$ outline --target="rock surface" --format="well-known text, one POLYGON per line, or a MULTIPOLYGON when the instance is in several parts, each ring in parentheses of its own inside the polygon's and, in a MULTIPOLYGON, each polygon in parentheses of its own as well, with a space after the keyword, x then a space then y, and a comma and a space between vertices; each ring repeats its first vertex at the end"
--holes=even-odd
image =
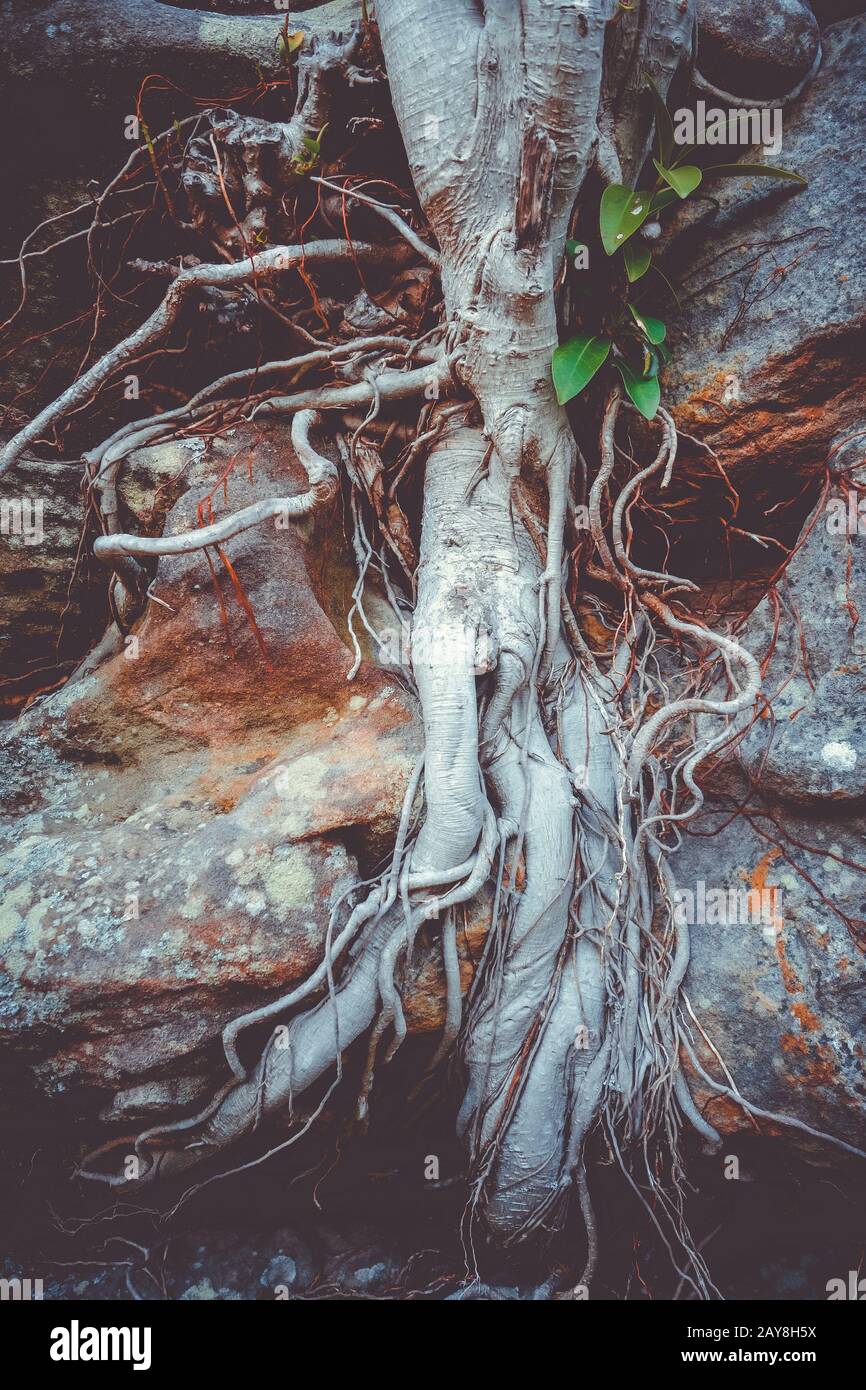
POLYGON ((862 467, 845 472, 860 455, 853 445, 835 453, 833 484, 807 522, 800 544, 772 592, 750 616, 746 631, 750 648, 764 660, 764 691, 773 713, 755 722, 740 744, 739 757, 765 795, 812 806, 832 803, 853 811, 866 797, 866 640, 859 615, 866 610, 866 558, 855 489, 862 467))
MULTIPOLYGON (((747 891, 761 895, 718 921, 709 906, 691 929, 693 958, 685 986, 693 1010, 745 1099, 766 1110, 785 1114, 863 1147, 866 1092, 863 925, 866 920, 866 821, 861 815, 844 822, 788 811, 781 817, 758 799, 745 816, 736 817, 737 795, 747 789, 734 783, 728 796, 713 798, 677 858, 675 869, 678 886, 695 894, 699 907, 702 884, 708 905, 712 890, 735 891, 741 904, 747 891)), ((749 1131, 753 1121, 732 1099, 717 1095, 697 1077, 693 1086, 698 1106, 721 1132, 749 1131)), ((724 1080, 707 1042, 699 1039, 697 1050, 705 1069, 724 1080)), ((798 1140, 795 1132, 760 1119, 756 1131, 798 1140)))
MULTIPOLYGON (((761 601, 744 626, 742 641, 762 663, 767 710, 746 732, 735 753, 744 775, 723 768, 713 795, 673 863, 679 887, 696 896, 712 889, 738 893, 738 909, 714 916, 707 910, 692 929, 694 957, 688 981, 692 1003, 745 1095, 764 1108, 785 1111, 862 1145, 866 1104, 866 959, 866 714, 866 660, 858 615, 866 609, 866 535, 838 531, 839 516, 856 517, 843 490, 847 454, 839 451, 835 483, 806 525, 800 546, 771 595, 761 601), (741 900, 747 891, 761 895, 747 904, 741 900)), ((703 1098, 711 1119, 731 1123, 737 1111, 729 1100, 712 1100, 704 1087, 703 1098)))
MULTIPOLYGON (((720 181, 704 186, 711 198, 683 211, 685 229, 665 263, 683 301, 681 310, 670 309, 673 361, 665 375, 665 389, 681 429, 699 436, 714 449, 743 500, 760 516, 784 497, 797 498, 804 486, 816 488, 833 442, 861 423, 866 363, 866 267, 851 232, 866 217, 866 170, 862 156, 862 131, 866 122, 866 17, 837 24, 823 35, 824 57, 820 71, 803 96, 784 112, 782 149, 778 155, 761 161, 759 150, 751 152, 752 160, 780 164, 803 174, 809 181, 806 189, 761 178, 720 181)), ((722 153, 733 157, 748 152, 733 148, 722 153)))
MULTIPOLYGON (((118 651, 93 655, 77 678, 27 711, 6 734, 4 897, 0 905, 0 954, 3 970, 0 1034, 49 1094, 64 1092, 70 1113, 129 1124, 196 1103, 225 1075, 218 1036, 228 1019, 283 992, 319 962, 330 905, 362 873, 370 873, 386 851, 421 738, 413 703, 390 675, 366 660, 354 684, 345 680, 352 659, 341 617, 353 578, 328 536, 338 531, 334 517, 288 530, 245 533, 224 547, 266 648, 269 670, 238 593, 224 572, 218 577, 227 627, 202 555, 160 560, 147 613, 118 651)), ((693 1007, 749 1099, 853 1138, 862 1120, 862 956, 846 917, 865 918, 866 883, 855 865, 864 826, 785 809, 783 851, 772 805, 731 820, 726 786, 697 829, 714 837, 688 836, 675 864, 679 887, 775 888, 783 907, 754 923, 695 922, 689 988, 693 1007)), ((300 476, 283 426, 271 424, 256 437, 252 482, 248 473, 250 436, 239 431, 206 456, 175 445, 134 457, 122 493, 128 515, 143 524, 155 480, 181 494, 168 513, 166 531, 185 529, 233 457, 226 506, 235 509, 300 476)), ((813 676, 852 682, 846 696, 855 702, 860 678, 844 648, 850 615, 841 595, 825 617, 809 606, 815 584, 831 592, 845 574, 844 547, 817 526, 787 575, 784 602, 801 610, 813 676)), ((420 957, 406 1008, 411 1030, 430 1032, 443 1023, 443 980, 436 950, 420 957)), ((779 765, 778 779, 764 789, 796 800, 783 758, 764 746, 764 724, 747 738, 742 758, 760 781, 762 765, 779 765)), ((795 675, 779 696, 776 727, 797 727, 787 716, 812 695, 803 675, 795 675)), ((747 1125, 739 1107, 698 1091, 712 1120, 728 1131, 747 1125)), ((788 632, 771 661, 771 679, 782 685, 800 649, 788 632)), ((760 656, 772 634, 766 602, 751 618, 746 638, 760 656)), ((480 914, 461 943, 466 983, 483 933, 480 914)), ((861 781, 866 755, 859 728, 835 725, 824 732, 857 747, 861 781)), ((811 796, 833 793, 816 783, 811 796)))
MULTIPOLYGON (((223 547, 238 583, 218 574, 219 600, 203 554, 160 560, 147 614, 123 646, 27 711, 5 734, 3 897, 0 921, 4 982, 0 1019, 3 1041, 19 1048, 53 1089, 99 1087, 112 1113, 145 1113, 198 1093, 205 1050, 230 1016, 284 990, 319 961, 330 904, 356 878, 359 854, 367 870, 387 846, 419 741, 411 699, 386 674, 366 662, 353 684, 346 681, 353 654, 329 614, 355 582, 339 556, 332 560, 319 532, 309 523, 290 529, 243 534, 223 547)), ((212 481, 192 485, 168 515, 168 531, 194 526, 197 506, 235 456, 239 462, 217 507, 234 509, 285 488, 286 471, 299 487, 304 476, 288 450, 286 428, 259 430, 252 483, 242 436, 223 441, 206 462, 212 481)))
MULTIPOLYGON (((741 527, 772 535, 786 514, 792 525, 784 540, 802 544, 770 593, 749 617, 740 636, 765 666, 765 690, 773 709, 748 731, 734 761, 718 770, 708 794, 706 814, 692 827, 674 864, 678 885, 687 893, 756 889, 764 894, 759 920, 698 920, 692 927, 693 956, 687 984, 692 1004, 744 1094, 765 1109, 783 1111, 863 1145, 864 1023, 866 724, 862 716, 866 669, 859 617, 866 599, 866 581, 856 493, 848 500, 862 460, 865 271, 847 230, 866 214, 866 184, 859 138, 866 116, 866 19, 838 23, 823 34, 822 69, 801 98, 784 111, 782 152, 768 160, 802 172, 810 182, 802 193, 758 178, 706 186, 719 206, 684 212, 668 264, 685 294, 682 310, 672 314, 674 360, 665 377, 679 427, 713 448, 721 473, 718 509, 741 527), (740 516, 732 517, 729 485, 740 495, 740 516), (826 476, 830 491, 809 517, 826 476)), ((709 1117, 722 1128, 749 1125, 737 1106, 698 1088, 709 1117)), ((764 562, 769 576, 785 555, 753 544, 740 553, 742 564, 764 562)), ((707 457, 684 440, 679 470, 696 477, 707 457)), ((704 535, 715 525, 704 474, 702 503, 704 535)))
POLYGON ((792 90, 813 65, 818 49, 819 25, 811 8, 800 0, 770 0, 760 5, 744 4, 742 0, 699 0, 697 7, 698 44, 697 65, 704 77, 718 88, 736 96, 756 98, 778 96, 792 90))

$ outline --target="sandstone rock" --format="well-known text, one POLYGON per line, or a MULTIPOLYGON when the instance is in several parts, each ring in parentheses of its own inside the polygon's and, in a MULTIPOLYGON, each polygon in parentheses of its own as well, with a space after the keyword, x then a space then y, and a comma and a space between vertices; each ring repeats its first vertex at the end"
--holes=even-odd
MULTIPOLYGON (((747 777, 722 768, 702 815, 692 825, 673 864, 679 888, 695 895, 712 887, 739 895, 736 912, 705 916, 692 927, 693 956, 686 987, 695 1011, 745 1096, 763 1108, 786 1113, 862 1146, 864 1141, 866 950, 866 718, 863 713, 866 670, 858 618, 866 603, 866 553, 863 536, 835 533, 827 524, 847 461, 841 449, 831 494, 809 520, 800 547, 776 586, 777 599, 765 597, 748 619, 740 638, 765 667, 764 689, 772 714, 751 724, 735 753, 747 777), (762 895, 746 903, 747 891, 762 895), (776 602, 784 620, 776 624, 776 602)), ((708 1116, 723 1128, 751 1123, 733 1103, 698 1086, 708 1116)), ((720 1076, 708 1047, 699 1049, 710 1072, 720 1076)))
MULTIPOLYGON (((736 808, 748 787, 734 782, 728 795, 710 799, 705 813, 686 837, 674 865, 678 888, 698 894, 700 886, 762 894, 730 921, 698 921, 691 926, 692 960, 685 988, 696 1016, 745 1098, 766 1110, 783 1113, 863 1147, 866 1092, 864 1029, 866 875, 863 852, 865 821, 861 815, 844 821, 789 809, 782 814, 758 801, 739 817, 736 808)), ((694 1091, 700 1108, 722 1133, 751 1130, 753 1123, 741 1108, 697 1080, 694 1091)), ((759 1120, 756 1131, 779 1134, 788 1142, 810 1144, 794 1131, 759 1120)), ((699 1038, 698 1052, 706 1071, 725 1079, 705 1040, 699 1038)))
MULTIPOLYGON (((773 713, 754 722, 739 746, 739 757, 764 794, 811 805, 827 802, 852 805, 866 799, 866 643, 859 616, 866 608, 866 554, 861 534, 848 532, 850 482, 857 482, 854 472, 844 493, 838 478, 807 523, 799 546, 771 596, 764 599, 750 617, 745 632, 747 644, 765 663, 764 689, 773 713)), ((836 462, 840 470, 853 449, 837 451, 836 462)))
MULTIPOLYGON (((346 613, 345 593, 354 583, 339 550, 331 555, 319 523, 238 536, 223 547, 237 583, 222 569, 214 587, 204 554, 160 560, 152 590, 157 597, 124 645, 88 664, 64 689, 38 703, 5 733, 4 754, 11 773, 3 788, 5 852, 0 927, 4 976, 0 1031, 53 1090, 94 1087, 123 1114, 152 1112, 166 1085, 188 1087, 223 1072, 214 1040, 229 1017, 283 991, 319 961, 330 905, 356 878, 360 853, 366 872, 388 843, 419 742, 411 699, 385 673, 366 663, 352 685, 345 680, 352 661, 343 619, 338 633, 331 612, 346 613)), ((252 482, 242 436, 218 444, 209 460, 212 480, 187 492, 168 515, 168 531, 194 526, 197 508, 234 455, 241 459, 216 507, 235 509, 303 480, 287 449, 285 428, 258 430, 252 482)))
MULTIPOLYGON (((784 112, 782 152, 770 161, 801 172, 809 181, 805 190, 759 178, 708 183, 705 190, 719 203, 694 203, 698 222, 678 238, 666 266, 677 282, 684 306, 670 312, 673 361, 665 375, 665 391, 682 429, 700 436, 715 449, 728 477, 757 516, 819 479, 832 442, 860 423, 864 385, 864 303, 866 299, 866 268, 851 233, 866 215, 866 182, 859 134, 866 116, 866 19, 857 17, 825 32, 823 66, 802 98, 784 112)), ((683 469, 689 469, 688 445, 684 442, 683 469)))

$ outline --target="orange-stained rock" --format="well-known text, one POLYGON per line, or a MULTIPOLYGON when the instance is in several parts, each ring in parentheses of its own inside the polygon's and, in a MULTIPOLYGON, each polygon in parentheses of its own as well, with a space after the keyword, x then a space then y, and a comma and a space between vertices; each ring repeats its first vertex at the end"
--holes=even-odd
MULTIPOLYGON (((366 660, 353 683, 345 679, 354 659, 344 626, 333 621, 354 581, 338 546, 327 543, 340 524, 335 512, 285 531, 269 526, 238 536, 223 547, 240 589, 216 559, 219 603, 204 554, 161 560, 151 592, 171 608, 152 602, 123 645, 27 712, 6 736, 0 946, 4 976, 0 1029, 33 1062, 48 1089, 97 1086, 108 1100, 113 1090, 132 1088, 131 1108, 147 1112, 146 1082, 165 1087, 168 1078, 183 1076, 190 1095, 220 1060, 203 1052, 232 1016, 278 995, 318 963, 331 904, 358 877, 358 854, 367 866, 384 851, 394 828, 419 743, 412 700, 388 673, 366 660)), ((286 428, 261 431, 251 481, 245 456, 214 503, 217 515, 265 496, 299 490, 304 479, 286 444, 286 428)), ((196 464, 197 483, 175 505, 164 528, 170 533, 194 525, 205 466, 196 464)), ((217 479, 243 440, 229 439, 216 446, 205 467, 217 479)))

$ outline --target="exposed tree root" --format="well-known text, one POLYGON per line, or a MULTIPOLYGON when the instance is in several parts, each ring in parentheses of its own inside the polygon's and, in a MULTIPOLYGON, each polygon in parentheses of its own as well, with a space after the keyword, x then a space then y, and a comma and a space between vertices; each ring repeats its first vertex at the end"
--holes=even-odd
MULTIPOLYGON (((379 1054, 387 1064, 407 1034, 401 990, 420 924, 439 922, 447 990, 446 1023, 434 1062, 458 1047, 467 1079, 458 1125, 471 1165, 464 1232, 472 1298, 479 1285, 474 1252, 479 1230, 510 1245, 558 1231, 574 1193, 588 1233, 582 1284, 591 1280, 599 1246, 586 1169, 587 1138, 599 1130, 659 1232, 683 1281, 704 1298, 717 1293, 683 1220, 680 1134, 687 1123, 712 1145, 719 1136, 694 1105, 683 1069, 684 1054, 711 1088, 754 1111, 732 1087, 710 1080, 695 1058, 681 989, 689 961, 688 927, 675 920, 672 865, 681 825, 701 807, 697 767, 732 740, 754 711, 761 679, 756 661, 731 635, 705 627, 680 606, 692 583, 633 560, 630 516, 650 478, 668 485, 676 458, 676 427, 662 410, 656 457, 617 486, 621 395, 610 394, 601 424, 597 465, 588 500, 595 576, 613 632, 610 651, 593 655, 569 604, 566 534, 575 503, 576 446, 549 379, 558 334, 554 291, 575 195, 592 168, 641 168, 647 122, 626 99, 645 67, 665 89, 690 42, 689 6, 655 0, 636 17, 606 1, 521 0, 521 26, 500 0, 427 7, 426 0, 389 0, 379 21, 394 104, 422 207, 439 251, 380 200, 322 178, 319 186, 374 208, 400 236, 398 247, 327 239, 248 252, 248 239, 270 227, 259 159, 266 145, 284 164, 310 124, 310 88, 301 91, 295 120, 278 129, 216 117, 210 151, 197 142, 184 179, 200 227, 220 220, 219 242, 238 260, 180 270, 151 317, 24 428, 3 452, 2 469, 130 360, 162 342, 197 288, 257 284, 304 262, 390 264, 418 258, 441 271, 445 318, 432 335, 375 334, 224 376, 179 408, 123 428, 86 456, 107 532, 94 546, 137 602, 143 581, 130 562, 214 546, 262 522, 305 515, 336 493, 339 469, 310 439, 331 429, 349 487, 359 574, 353 609, 364 623, 363 578, 376 557, 397 617, 409 610, 410 597, 389 574, 385 545, 409 572, 407 537, 389 529, 381 458, 371 440, 398 427, 386 414, 396 403, 426 396, 415 434, 401 451, 386 501, 426 450, 420 560, 412 624, 411 676, 423 711, 425 754, 408 786, 390 865, 366 894, 333 909, 321 963, 298 988, 230 1023, 222 1037, 231 1078, 200 1114, 138 1135, 133 1173, 107 1170, 120 1139, 87 1160, 81 1175, 116 1186, 185 1173, 285 1111, 300 1127, 256 1164, 306 1133, 341 1078, 344 1052, 368 1034, 357 1113, 366 1118, 379 1054), (310 480, 305 493, 265 501, 181 535, 141 538, 117 532, 116 473, 132 448, 177 434, 203 433, 265 410, 291 413, 294 449, 310 480), (454 913, 491 881, 495 884, 489 936, 467 1000, 461 1000, 454 913), (246 205, 227 231, 223 161, 229 151, 246 205), (688 657, 679 676, 662 675, 661 643, 672 637, 688 657), (278 1021, 254 1065, 242 1059, 244 1034, 278 1021), (355 380, 297 385, 299 375, 342 365, 355 380), (305 1092, 329 1082, 310 1114, 296 1108, 305 1092), (368 535, 364 508, 381 532, 378 558, 368 535)), ((330 55, 344 76, 357 51, 347 40, 330 55)), ((314 125, 327 117, 316 86, 314 125)))

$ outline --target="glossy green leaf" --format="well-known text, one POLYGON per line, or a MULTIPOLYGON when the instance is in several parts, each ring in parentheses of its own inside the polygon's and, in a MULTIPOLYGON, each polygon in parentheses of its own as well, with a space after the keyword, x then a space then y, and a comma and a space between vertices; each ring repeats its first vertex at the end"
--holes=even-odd
POLYGON ((656 345, 664 341, 666 334, 666 326, 660 319, 644 314, 637 310, 634 305, 629 304, 629 308, 636 323, 651 343, 656 345))
POLYGON ((634 283, 644 275, 649 267, 651 259, 651 251, 648 247, 632 242, 626 242, 623 247, 623 258, 628 279, 630 283, 634 283))
POLYGON ((654 158, 653 162, 661 178, 670 186, 680 198, 684 199, 698 187, 702 179, 702 172, 696 165, 685 165, 675 168, 667 168, 654 158))
POLYGON ((663 164, 667 165, 671 162, 671 158, 674 148, 674 129, 672 119, 657 85, 651 76, 647 73, 646 81, 651 90, 654 104, 656 129, 658 144, 659 157, 663 164))
POLYGON ((565 404, 583 390, 606 360, 612 344, 608 338, 580 333, 555 350, 552 361, 552 376, 559 404, 565 404))
POLYGON ((793 171, 774 166, 745 163, 741 164, 725 164, 707 167, 704 171, 704 176, 708 178, 717 177, 767 177, 793 181, 805 186, 808 181, 801 175, 793 171))
POLYGON ((610 185, 604 191, 601 199, 599 221, 602 243, 607 254, 612 255, 640 226, 649 214, 651 197, 645 192, 636 192, 619 185, 610 185))
POLYGON ((618 360, 616 364, 620 372, 626 392, 636 407, 647 420, 653 419, 659 407, 661 395, 660 386, 657 375, 652 377, 639 376, 624 360, 618 360))

